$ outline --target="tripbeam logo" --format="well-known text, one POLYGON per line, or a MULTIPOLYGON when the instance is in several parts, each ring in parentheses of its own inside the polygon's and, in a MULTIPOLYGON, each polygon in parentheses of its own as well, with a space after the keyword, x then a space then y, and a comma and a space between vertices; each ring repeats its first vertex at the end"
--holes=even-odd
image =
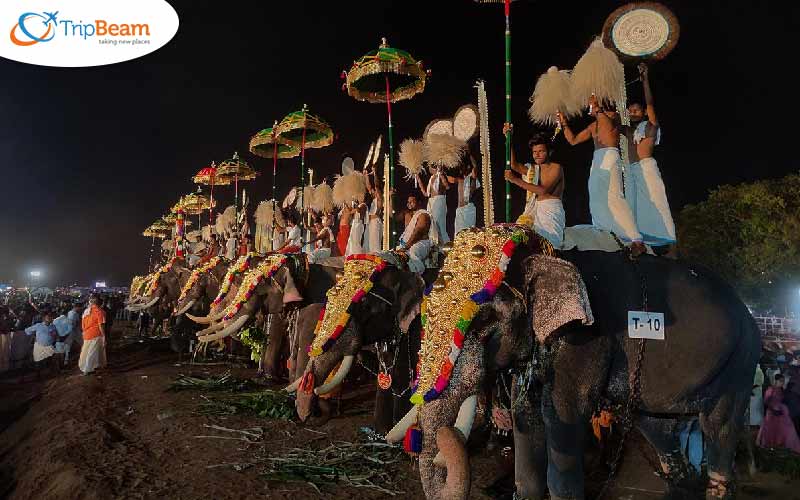
POLYGON ((18 21, 11 30, 10 37, 13 44, 20 46, 30 46, 38 43, 49 42, 54 38, 57 27, 57 21, 56 17, 59 12, 51 13, 46 12, 42 14, 34 13, 25 13, 20 16, 18 21))
POLYGON ((31 64, 65 67, 83 67, 110 64, 130 60, 154 51, 168 43, 176 34, 179 24, 177 13, 166 0, 138 0, 134 2, 109 2, 105 0, 69 0, 68 11, 59 9, 58 5, 48 10, 49 5, 41 5, 42 11, 32 7, 30 0, 1 0, 0 5, 0 27, 3 19, 9 20, 10 31, 4 42, 0 37, 0 57, 31 64))

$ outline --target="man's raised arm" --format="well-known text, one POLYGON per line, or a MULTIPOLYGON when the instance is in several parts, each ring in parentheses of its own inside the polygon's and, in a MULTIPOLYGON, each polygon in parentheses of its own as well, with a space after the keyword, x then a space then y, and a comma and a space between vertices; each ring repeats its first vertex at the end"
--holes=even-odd
POLYGON ((643 86, 646 106, 646 112, 649 122, 654 126, 658 126, 658 122, 656 112, 654 106, 654 101, 649 81, 649 67, 644 63, 640 63, 638 67, 643 86))
POLYGON ((582 131, 576 135, 570 128, 566 119, 562 113, 558 111, 557 116, 558 120, 562 127, 564 134, 564 136, 568 143, 573 146, 584 142, 591 138, 591 133, 590 129, 591 125, 587 127, 582 131))

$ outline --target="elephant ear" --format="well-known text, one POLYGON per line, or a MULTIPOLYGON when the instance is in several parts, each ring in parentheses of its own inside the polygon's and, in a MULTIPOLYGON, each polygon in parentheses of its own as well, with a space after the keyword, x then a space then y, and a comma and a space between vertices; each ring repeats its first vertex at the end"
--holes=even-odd
POLYGON ((415 273, 404 273, 400 275, 406 278, 398 280, 396 297, 397 313, 398 322, 401 332, 406 333, 414 319, 420 314, 421 310, 420 308, 425 287, 425 283, 421 277, 415 273))
POLYGON ((302 301, 303 298, 290 271, 288 267, 284 265, 281 271, 285 277, 283 299, 283 303, 285 304, 302 301))
POLYGON ((535 255, 526 260, 524 264, 529 301, 532 308, 532 327, 539 342, 544 342, 558 329, 568 323, 577 320, 586 325, 591 325, 594 321, 585 284, 582 279, 578 270, 573 264, 559 258, 542 255, 535 255))

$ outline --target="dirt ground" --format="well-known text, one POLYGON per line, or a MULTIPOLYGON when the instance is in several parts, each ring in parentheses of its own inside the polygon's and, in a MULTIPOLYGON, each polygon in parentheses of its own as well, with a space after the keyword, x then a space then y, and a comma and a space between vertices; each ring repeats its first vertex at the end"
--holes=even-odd
MULTIPOLYGON (((320 498, 364 499, 388 497, 385 493, 333 484, 319 492, 306 483, 265 481, 262 457, 293 448, 323 449, 335 441, 359 441, 362 427, 371 425, 369 389, 341 403, 348 416, 335 418, 320 428, 309 429, 292 422, 243 415, 209 416, 197 413, 204 391, 167 392, 167 387, 180 374, 206 375, 220 374, 230 368, 222 364, 194 365, 165 350, 165 342, 139 342, 124 324, 115 333, 107 371, 88 377, 82 376, 74 364, 59 375, 37 380, 35 373, 18 371, 0 376, 0 498, 19 499, 240 499, 258 497, 274 499, 320 498), (263 428, 263 438, 243 441, 234 434, 207 427, 212 425, 233 429, 263 428)), ((653 474, 637 435, 631 439, 618 480, 607 498, 631 500, 660 498, 665 490, 662 480, 653 474)), ((470 458, 474 476, 472 499, 507 498, 514 467, 501 457, 499 450, 480 449, 470 458)), ((775 474, 760 474, 740 478, 738 499, 800 499, 800 483, 775 474)), ((418 476, 410 461, 405 460, 386 466, 403 498, 424 498, 418 476)), ((253 377, 254 369, 240 368, 232 370, 237 377, 253 377)))

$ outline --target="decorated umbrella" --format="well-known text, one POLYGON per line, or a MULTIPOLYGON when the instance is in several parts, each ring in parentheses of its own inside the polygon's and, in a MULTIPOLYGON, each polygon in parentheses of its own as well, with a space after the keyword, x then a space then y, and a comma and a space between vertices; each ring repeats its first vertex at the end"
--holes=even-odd
MULTIPOLYGON (((387 39, 383 38, 379 49, 371 51, 354 62, 349 71, 343 73, 347 94, 358 100, 373 103, 386 104, 388 117, 389 171, 389 179, 384 181, 389 183, 390 189, 394 187, 394 153, 393 130, 391 103, 411 98, 417 94, 423 92, 429 72, 424 71, 422 62, 414 59, 408 52, 388 46, 387 39)), ((391 245, 394 245, 395 232, 392 226, 391 233, 391 245)))
POLYGON ((301 151, 299 147, 280 138, 276 131, 278 124, 277 119, 271 128, 267 128, 262 130, 256 134, 250 139, 249 148, 250 152, 255 155, 260 157, 273 159, 272 198, 272 222, 273 232, 275 227, 276 199, 276 183, 277 163, 278 159, 284 159, 297 157, 301 151))
POLYGON ((213 225, 214 219, 213 211, 215 204, 213 197, 214 185, 227 185, 231 183, 229 181, 217 179, 217 167, 213 161, 209 167, 205 167, 198 171, 193 178, 193 183, 200 185, 210 185, 210 196, 212 204, 209 210, 209 223, 213 225))
POLYGON ((232 158, 224 161, 217 167, 216 176, 217 182, 228 185, 233 183, 235 190, 235 201, 234 206, 237 212, 236 219, 238 222, 238 184, 239 182, 252 180, 256 178, 258 174, 249 164, 239 158, 238 152, 235 152, 232 158))
MULTIPOLYGON (((301 162, 300 169, 300 185, 305 187, 305 150, 311 148, 323 148, 333 143, 334 133, 330 126, 322 119, 308 112, 308 107, 304 104, 302 110, 290 113, 285 117, 274 127, 275 133, 279 139, 296 147, 299 146, 301 162)), ((303 188, 299 192, 300 211, 302 215, 304 208, 303 188)))
MULTIPOLYGON (((475 2, 483 4, 494 4, 503 3, 505 15, 505 93, 506 97, 505 101, 506 123, 511 123, 512 119, 511 112, 511 23, 510 25, 511 3, 516 0, 475 0, 475 2)), ((510 182, 505 181, 505 218, 506 222, 511 222, 511 205, 510 182)), ((509 131, 505 137, 505 170, 511 170, 511 132, 509 131)))
POLYGON ((173 209, 173 212, 179 204, 187 215, 198 215, 198 225, 201 225, 200 215, 206 210, 210 210, 216 206, 216 202, 208 196, 204 195, 198 186, 198 191, 182 197, 173 209))
POLYGON ((153 253, 156 239, 166 239, 169 235, 171 231, 171 226, 162 219, 159 219, 149 226, 143 231, 142 236, 151 238, 151 246, 148 267, 148 271, 152 269, 153 261, 153 253))

